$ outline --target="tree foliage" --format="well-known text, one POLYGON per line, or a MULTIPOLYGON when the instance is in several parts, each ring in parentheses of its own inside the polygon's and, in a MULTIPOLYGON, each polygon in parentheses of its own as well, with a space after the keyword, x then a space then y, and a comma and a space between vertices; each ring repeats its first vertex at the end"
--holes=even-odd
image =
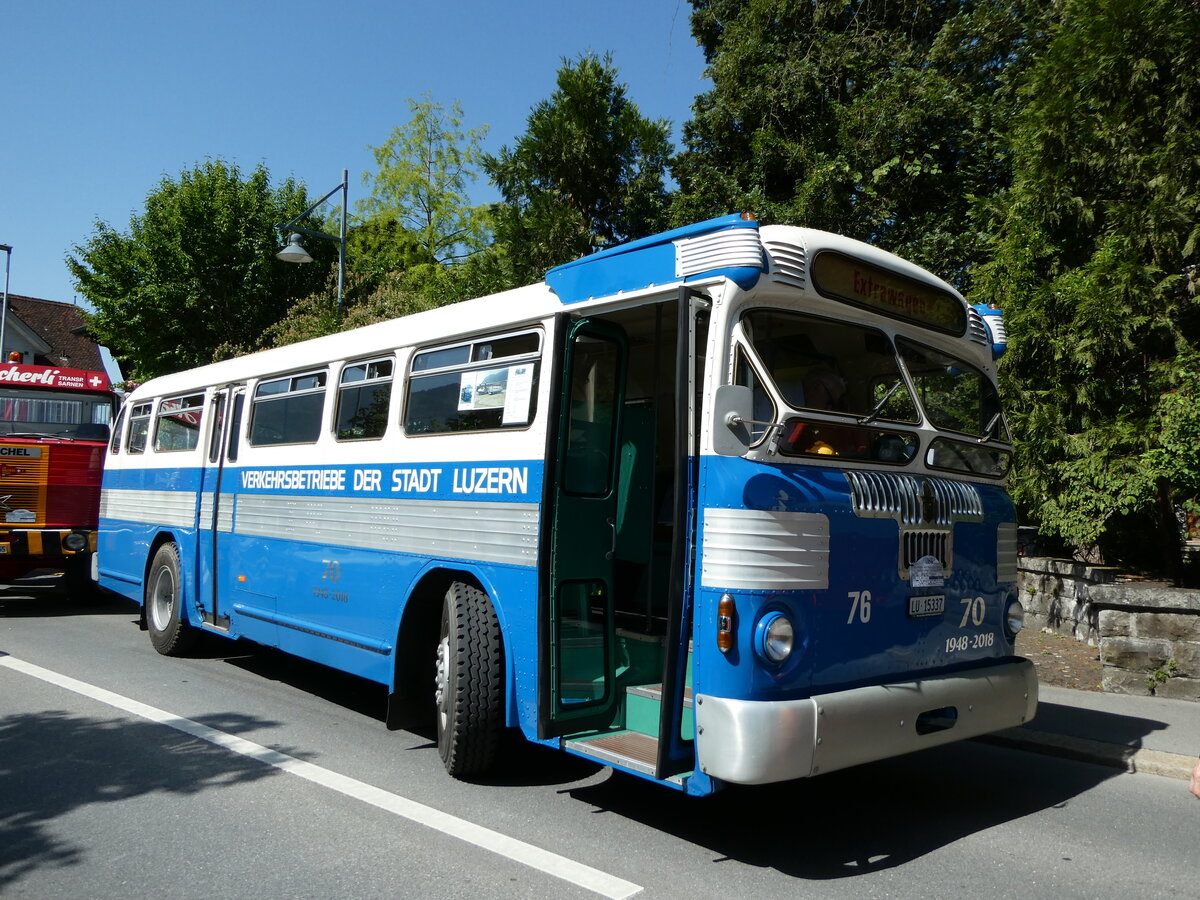
MULTIPOLYGON (((359 204, 359 211, 369 224, 397 226, 399 233, 412 238, 428 258, 444 263, 467 257, 487 244, 488 226, 486 207, 469 203, 470 186, 477 178, 482 155, 479 142, 486 136, 487 127, 463 131, 461 106, 456 101, 448 108, 426 96, 422 100, 407 100, 412 117, 408 123, 395 128, 386 142, 371 149, 379 166, 377 173, 365 173, 363 182, 370 185, 370 196, 359 204)), ((387 232, 382 229, 375 234, 385 236, 387 232)))
POLYGON ((685 148, 671 168, 680 185, 672 211, 676 225, 732 211, 751 211, 761 219, 826 229, 881 245, 961 282, 979 257, 987 222, 987 200, 1006 187, 1011 173, 1000 132, 1013 106, 1012 82, 1040 38, 1040 1, 1029 0, 693 0, 692 29, 704 51, 714 88, 696 99, 691 120, 684 127, 685 148))
POLYGON ((351 268, 347 275, 343 311, 338 314, 332 280, 324 291, 302 298, 294 303, 286 315, 267 329, 264 338, 265 346, 281 346, 426 310, 504 290, 503 275, 493 254, 485 251, 457 264, 443 264, 424 259, 409 259, 404 265, 391 270, 351 268))
POLYGON ((1051 41, 1024 83, 1011 137, 1017 173, 991 259, 980 275, 978 298, 1000 300, 1006 310, 1011 346, 1001 368, 1020 458, 1015 496, 1047 529, 1078 548, 1099 545, 1108 560, 1180 571, 1175 506, 1200 496, 1200 309, 1189 274, 1197 263, 1200 211, 1200 44, 1180 36, 1200 34, 1200 9, 1174 0, 1065 0, 1051 41), (1153 558, 1164 547, 1169 558, 1153 558))
POLYGON ((496 255, 487 247, 488 219, 486 207, 469 204, 469 186, 477 177, 485 128, 463 131, 461 107, 456 102, 449 109, 427 97, 407 102, 413 118, 395 129, 386 143, 372 149, 380 168, 376 174, 366 173, 363 181, 371 185, 371 196, 359 203, 360 219, 350 228, 347 238, 347 276, 342 316, 326 292, 305 297, 265 333, 268 345, 279 346, 455 302, 500 288, 496 255))
MULTIPOLYGON (((80 292, 96 309, 89 319, 89 331, 114 354, 128 376, 138 380, 210 362, 222 357, 257 348, 267 327, 280 318, 294 299, 314 292, 323 283, 337 254, 328 247, 310 248, 319 263, 307 266, 288 265, 274 258, 280 242, 275 226, 302 213, 309 204, 304 188, 290 179, 272 188, 267 170, 261 164, 245 179, 236 165, 219 160, 209 160, 181 173, 177 179, 165 178, 147 195, 144 213, 132 215, 127 233, 97 221, 93 235, 66 259, 80 292)), ((314 219, 306 227, 323 227, 314 219)))
POLYGON ((584 55, 573 62, 564 61, 556 76, 556 91, 533 107, 527 120, 527 132, 512 145, 484 159, 484 167, 504 200, 494 208, 494 226, 501 259, 513 285, 541 279, 547 269, 604 247, 653 233, 664 224, 667 198, 664 182, 670 148, 668 122, 647 120, 630 99, 609 56, 584 55))
POLYGON ((355 299, 345 305, 340 315, 334 294, 327 291, 302 298, 293 305, 286 316, 268 328, 264 336, 266 347, 282 346, 411 314, 431 308, 438 304, 407 285, 407 272, 394 272, 367 279, 352 274, 347 280, 352 290, 346 293, 355 299))

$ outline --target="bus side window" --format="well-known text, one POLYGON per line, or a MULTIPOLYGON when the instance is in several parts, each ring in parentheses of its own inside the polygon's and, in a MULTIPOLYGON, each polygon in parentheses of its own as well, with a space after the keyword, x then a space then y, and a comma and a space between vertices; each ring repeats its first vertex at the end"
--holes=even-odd
POLYGON ((393 360, 385 359, 345 366, 342 372, 337 397, 337 410, 335 416, 335 434, 338 441, 379 438, 386 432, 392 387, 393 360))
POLYGON ((130 417, 130 428, 127 452, 131 454, 144 452, 146 447, 147 439, 149 433, 152 403, 143 403, 133 407, 130 417))
POLYGON ((219 459, 222 430, 224 422, 225 395, 222 391, 213 395, 211 419, 211 429, 208 453, 208 463, 216 463, 219 459))
POLYGON ((203 393, 181 397, 165 399, 160 403, 155 431, 154 446, 155 452, 172 452, 192 450, 198 446, 203 407, 203 393))
POLYGON ((237 462, 240 442, 241 421, 245 394, 239 390, 234 396, 226 455, 227 462, 237 462))
POLYGON ((121 449, 122 434, 125 422, 125 417, 126 409, 122 407, 113 428, 110 446, 110 452, 114 454, 120 453, 121 449))
POLYGON ((526 427, 533 422, 540 360, 541 334, 535 329, 452 346, 422 350, 413 357, 407 382, 404 409, 404 432, 409 435, 504 429, 526 427))
POLYGON ((252 446, 283 444, 315 443, 319 436, 324 403, 327 372, 322 371, 305 373, 259 382, 254 393, 249 441, 252 446))

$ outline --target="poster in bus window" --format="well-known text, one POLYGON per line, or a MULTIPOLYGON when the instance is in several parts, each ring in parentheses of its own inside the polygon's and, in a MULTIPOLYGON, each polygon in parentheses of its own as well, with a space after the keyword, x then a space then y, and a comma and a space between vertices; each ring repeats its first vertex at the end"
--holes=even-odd
POLYGON ((502 408, 505 404, 508 368, 463 373, 460 379, 458 411, 502 408))
POLYGON ((524 424, 529 422, 531 405, 534 364, 531 362, 512 366, 508 369, 503 417, 503 424, 524 424))

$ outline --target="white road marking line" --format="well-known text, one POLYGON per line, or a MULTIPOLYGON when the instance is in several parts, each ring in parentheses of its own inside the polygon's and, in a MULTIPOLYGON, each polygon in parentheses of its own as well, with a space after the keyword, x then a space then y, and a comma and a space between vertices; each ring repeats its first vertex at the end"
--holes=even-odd
POLYGON ((153 722, 164 725, 353 798, 609 898, 622 900, 643 891, 642 887, 575 861, 357 780, 112 692, 0 652, 0 665, 153 722))

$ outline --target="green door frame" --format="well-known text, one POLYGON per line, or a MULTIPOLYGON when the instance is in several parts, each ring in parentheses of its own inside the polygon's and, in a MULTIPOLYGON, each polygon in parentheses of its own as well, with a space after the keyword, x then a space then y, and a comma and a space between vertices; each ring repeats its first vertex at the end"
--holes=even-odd
POLYGON ((617 708, 615 626, 613 603, 615 522, 617 514, 620 442, 629 346, 623 329, 610 322, 585 319, 573 320, 560 316, 556 400, 544 498, 544 520, 550 524, 542 545, 539 696, 539 735, 543 738, 604 728, 611 724, 617 708))

